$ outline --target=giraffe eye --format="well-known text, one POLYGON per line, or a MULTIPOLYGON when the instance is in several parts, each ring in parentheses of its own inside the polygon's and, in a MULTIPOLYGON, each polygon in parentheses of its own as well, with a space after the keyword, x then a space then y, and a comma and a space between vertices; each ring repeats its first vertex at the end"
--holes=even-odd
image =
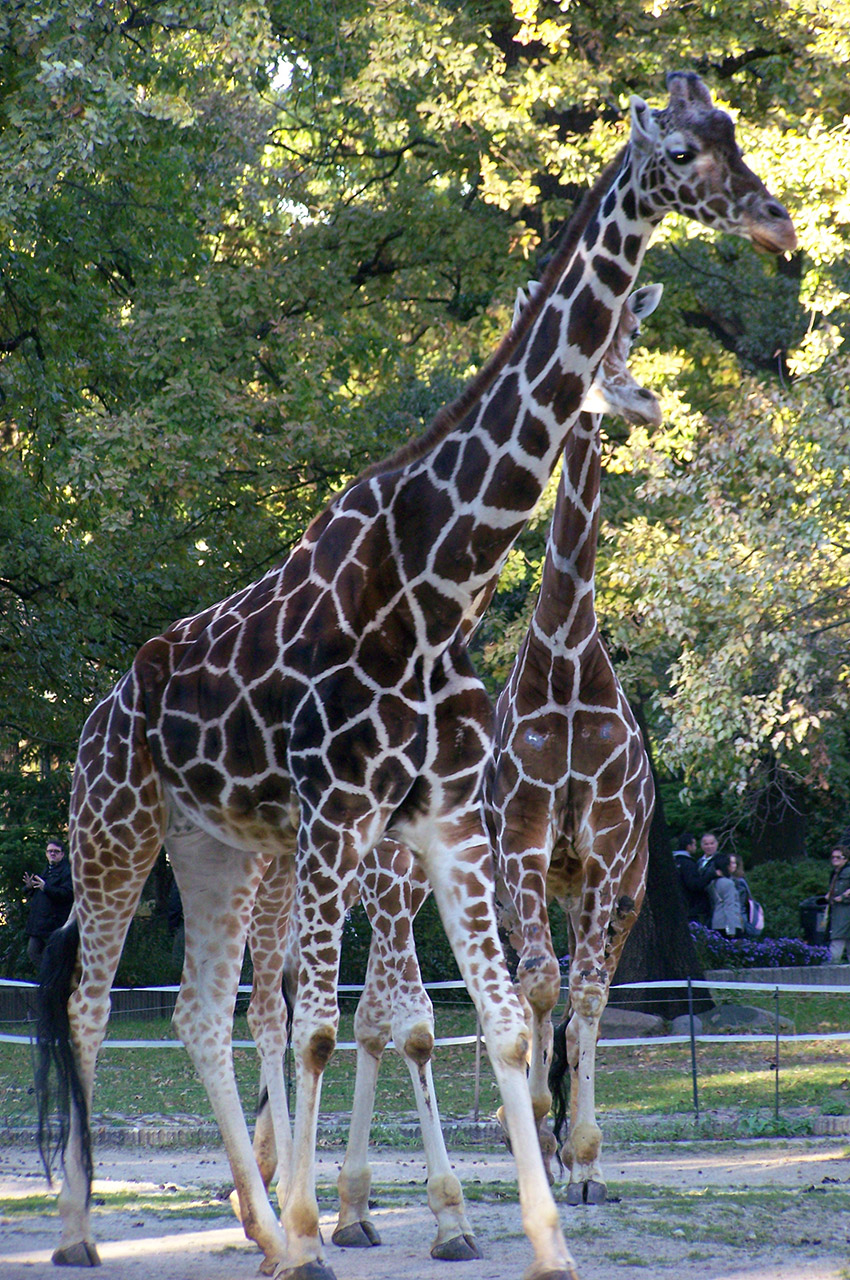
POLYGON ((677 165, 683 166, 689 163, 694 159, 696 152, 694 148, 688 147, 680 147, 672 150, 668 153, 673 163, 677 165))

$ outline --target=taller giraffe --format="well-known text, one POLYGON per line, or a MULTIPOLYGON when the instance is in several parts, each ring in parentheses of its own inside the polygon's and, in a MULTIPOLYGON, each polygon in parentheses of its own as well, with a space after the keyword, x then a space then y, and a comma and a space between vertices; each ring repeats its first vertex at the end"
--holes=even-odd
MULTIPOLYGON (((357 1068, 347 1150, 338 1181, 340 1212, 332 1242, 349 1248, 381 1243, 369 1213, 370 1172, 368 1144, 379 1065, 390 1035, 405 1059, 413 1084, 427 1164, 428 1202, 438 1225, 431 1256, 454 1261, 479 1256, 464 1209, 462 1188, 451 1170, 440 1126, 430 1060, 434 1039, 433 1007, 422 984, 413 938, 413 919, 430 891, 421 869, 405 847, 385 837, 364 858, 358 873, 359 892, 373 930, 364 990, 355 1015, 357 1068)), ((265 1185, 269 1184, 279 1163, 278 1199, 285 1197, 291 1140, 282 1067, 286 1016, 281 990, 283 973, 297 977, 298 924, 293 915, 286 926, 289 863, 275 858, 264 878, 252 914, 249 943, 254 961, 254 980, 248 1017, 263 1064, 264 1089, 256 1120, 254 1148, 265 1185)), ((631 422, 659 425, 662 416, 657 398, 633 379, 627 361, 642 318, 656 309, 663 287, 655 284, 638 290, 625 301, 614 336, 582 406, 588 412, 620 416, 631 422)), ((529 299, 519 290, 514 317, 515 325, 529 299)), ((540 286, 531 282, 532 297, 540 286)))
POLYGON ((88 1212, 91 1169, 87 1136, 96 1057, 108 1017, 110 985, 141 888, 163 841, 172 853, 188 920, 186 974, 174 1021, 207 1086, 219 1125, 240 1128, 228 1110, 239 1106, 226 1053, 207 1059, 196 1044, 223 1043, 254 892, 267 862, 291 840, 293 799, 300 809, 296 865, 302 963, 292 1031, 298 1089, 290 1186, 279 1229, 265 1199, 244 1122, 233 1172, 248 1232, 286 1280, 327 1279, 318 1228, 314 1154, 321 1076, 337 1035, 336 983, 343 918, 362 854, 388 831, 419 852, 460 968, 479 1013, 516 1158, 523 1223, 535 1253, 529 1276, 576 1280, 539 1151, 525 1073, 526 1025, 503 962, 492 904, 491 855, 477 796, 490 747, 490 709, 483 687, 453 639, 487 594, 548 479, 610 337, 655 225, 672 208, 781 253, 797 243, 790 217, 742 161, 731 122, 695 75, 677 72, 669 80, 670 104, 655 113, 638 97, 631 101, 631 141, 596 185, 525 317, 458 401, 419 440, 361 476, 313 522, 286 562, 255 584, 143 645, 128 673, 91 715, 82 733, 72 795, 71 828, 77 916, 63 936, 70 948, 79 929, 80 979, 68 1002, 71 1063, 63 1027, 45 1041, 75 1078, 60 1205, 64 1236, 55 1261, 89 1263, 96 1258, 88 1212), (184 1011, 204 1009, 201 1027, 184 1011))

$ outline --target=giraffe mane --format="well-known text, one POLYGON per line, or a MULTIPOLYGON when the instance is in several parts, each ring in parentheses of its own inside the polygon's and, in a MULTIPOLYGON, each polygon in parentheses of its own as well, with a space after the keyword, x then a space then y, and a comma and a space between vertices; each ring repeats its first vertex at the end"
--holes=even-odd
POLYGON ((603 169, 564 228, 561 240, 542 275, 539 288, 524 309, 516 325, 511 328, 479 371, 452 402, 440 409, 424 433, 401 446, 393 453, 369 466, 352 479, 342 492, 346 492, 362 481, 399 469, 422 458, 457 425, 488 390, 511 356, 524 339, 575 251, 580 238, 600 204, 620 166, 625 150, 625 146, 603 169))

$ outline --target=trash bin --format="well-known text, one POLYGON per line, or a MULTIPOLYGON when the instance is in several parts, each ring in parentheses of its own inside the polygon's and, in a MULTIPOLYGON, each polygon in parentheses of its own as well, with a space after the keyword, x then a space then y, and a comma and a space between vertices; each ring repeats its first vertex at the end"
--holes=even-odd
POLYGON ((827 900, 825 894, 805 899, 799 906, 801 927, 805 941, 810 945, 824 946, 828 941, 827 922, 827 900))

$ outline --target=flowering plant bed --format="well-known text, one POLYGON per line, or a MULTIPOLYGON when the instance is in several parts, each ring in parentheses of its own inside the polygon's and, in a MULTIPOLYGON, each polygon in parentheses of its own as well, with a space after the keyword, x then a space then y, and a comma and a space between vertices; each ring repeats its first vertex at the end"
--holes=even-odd
POLYGON ((733 939, 692 921, 689 927, 700 962, 704 969, 732 969, 806 967, 829 963, 831 958, 829 948, 824 946, 812 946, 797 938, 733 939))

